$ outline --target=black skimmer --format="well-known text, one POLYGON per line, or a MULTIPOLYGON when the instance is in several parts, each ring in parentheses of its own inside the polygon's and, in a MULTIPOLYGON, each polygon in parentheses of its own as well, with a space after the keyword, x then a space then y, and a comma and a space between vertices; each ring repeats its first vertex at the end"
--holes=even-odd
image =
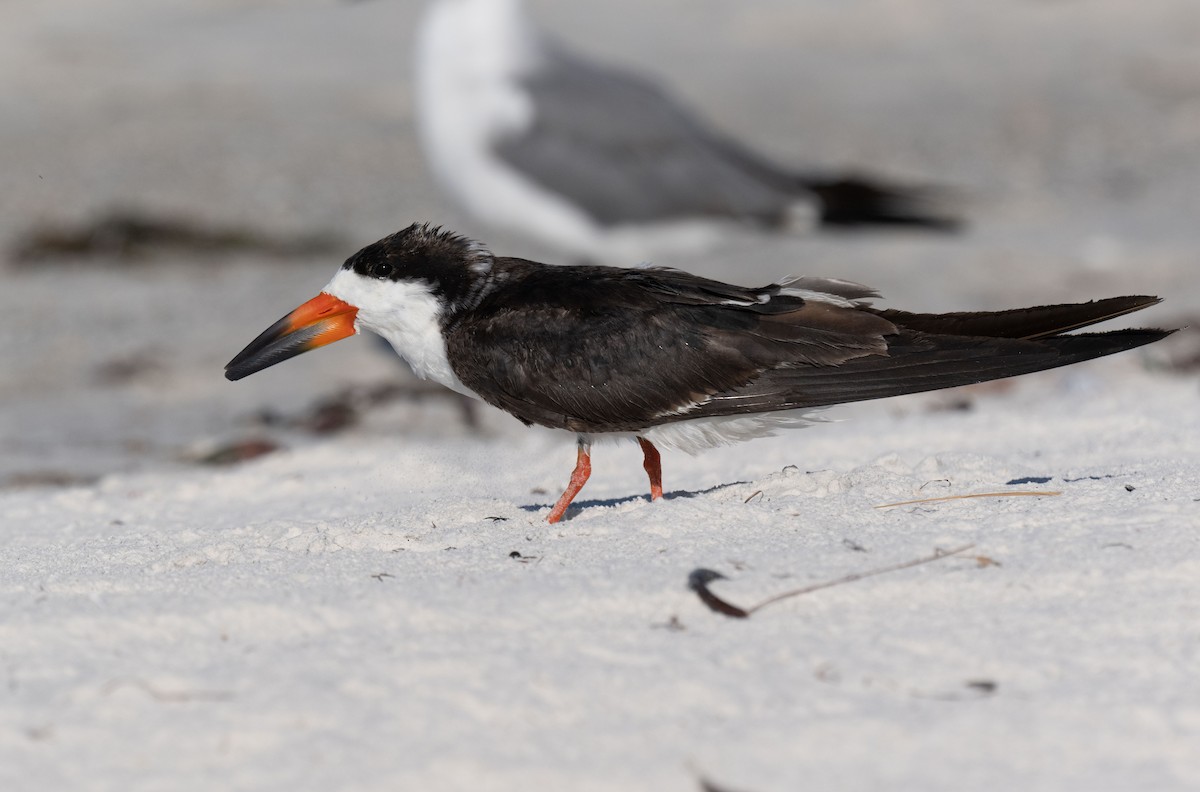
POLYGON ((730 220, 766 228, 790 228, 806 217, 825 227, 906 226, 950 231, 959 221, 946 211, 947 194, 940 190, 890 183, 870 176, 799 173, 782 167, 714 129, 647 78, 584 59, 536 30, 523 14, 519 0, 433 0, 416 34, 416 112, 419 136, 435 179, 469 214, 493 226, 524 235, 590 261, 643 261, 649 253, 712 247, 730 220))
POLYGON ((578 435, 577 462, 569 486, 547 517, 558 522, 589 476, 591 439, 599 435, 623 435, 639 441, 654 500, 663 494, 658 444, 691 451, 771 434, 778 428, 806 424, 804 412, 844 403, 959 386, 1048 369, 1124 351, 1161 339, 1172 331, 1145 328, 1068 335, 1073 330, 1157 304, 1159 297, 1135 296, 994 312, 925 314, 870 307, 865 301, 877 295, 871 288, 840 280, 801 276, 758 288, 737 286, 670 269, 551 265, 493 255, 485 246, 431 226, 415 224, 358 251, 346 261, 321 293, 271 326, 226 365, 226 378, 237 380, 304 352, 369 329, 387 339, 417 374, 506 411, 523 422, 566 430, 578 435))

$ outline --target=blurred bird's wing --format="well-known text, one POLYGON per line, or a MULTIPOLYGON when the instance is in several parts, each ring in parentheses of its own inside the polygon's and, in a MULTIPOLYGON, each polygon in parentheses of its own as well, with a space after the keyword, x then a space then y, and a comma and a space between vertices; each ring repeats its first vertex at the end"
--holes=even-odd
POLYGON ((722 138, 653 83, 638 76, 592 64, 547 41, 540 65, 521 80, 532 101, 534 116, 530 127, 497 140, 496 153, 531 179, 583 208, 594 220, 605 225, 652 222, 699 216, 723 216, 777 222, 803 190, 764 178, 768 166, 750 167, 756 157, 722 138))

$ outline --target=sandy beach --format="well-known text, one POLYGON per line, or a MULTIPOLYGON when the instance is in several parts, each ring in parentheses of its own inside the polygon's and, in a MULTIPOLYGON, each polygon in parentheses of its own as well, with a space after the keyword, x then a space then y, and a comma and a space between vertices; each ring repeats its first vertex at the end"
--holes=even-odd
POLYGON ((686 790, 1182 790, 1200 788, 1200 427, 1196 317, 1200 316, 1200 8, 1188 0, 1009 2, 984 8, 935 0, 529 3, 545 27, 588 54, 655 73, 714 123, 784 163, 857 167, 955 186, 971 223, 963 234, 734 235, 717 251, 660 263, 750 285, 805 273, 875 285, 889 306, 926 311, 988 309, 1153 293, 1166 302, 1115 324, 1187 328, 1161 344, 1095 362, 996 384, 830 409, 825 424, 695 456, 664 453, 666 499, 650 503, 636 445, 598 444, 592 479, 563 523, 543 522, 574 462, 573 441, 424 384, 368 338, 353 338, 238 383, 226 382, 221 367, 268 324, 313 295, 356 248, 420 219, 485 240, 497 253, 553 260, 554 252, 469 220, 440 193, 426 170, 412 130, 411 37, 422 2, 244 1, 12 0, 0 8, 0 349, 0 788, 37 789, 686 790), (711 590, 737 604, 966 545, 959 556, 785 600, 742 621, 711 611, 687 585, 697 567, 724 573, 711 590), (93 232, 112 216, 166 223, 169 233, 150 240, 93 232), (901 501, 1000 493, 882 508, 901 501))

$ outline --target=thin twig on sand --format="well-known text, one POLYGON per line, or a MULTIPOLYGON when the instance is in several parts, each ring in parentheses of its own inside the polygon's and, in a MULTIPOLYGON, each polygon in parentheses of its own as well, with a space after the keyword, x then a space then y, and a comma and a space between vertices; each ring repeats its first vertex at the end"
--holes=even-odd
POLYGON ((851 574, 834 580, 813 584, 774 595, 749 608, 741 608, 718 597, 708 589, 708 584, 716 580, 727 579, 724 575, 713 570, 703 568, 694 570, 689 576, 689 586, 710 609, 734 618, 747 618, 755 612, 771 604, 789 598, 883 574, 910 568, 960 554, 974 547, 973 543, 946 551, 938 550, 932 555, 888 566, 851 574))

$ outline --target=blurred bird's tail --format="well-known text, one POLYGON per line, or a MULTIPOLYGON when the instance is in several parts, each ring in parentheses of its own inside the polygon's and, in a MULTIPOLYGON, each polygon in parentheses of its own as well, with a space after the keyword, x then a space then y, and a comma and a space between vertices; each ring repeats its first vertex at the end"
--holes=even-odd
POLYGON ((902 226, 942 232, 952 232, 961 229, 964 220, 952 208, 955 197, 952 190, 931 186, 908 186, 856 175, 825 177, 802 176, 797 180, 802 188, 816 196, 819 205, 818 214, 820 224, 827 227, 902 226))

